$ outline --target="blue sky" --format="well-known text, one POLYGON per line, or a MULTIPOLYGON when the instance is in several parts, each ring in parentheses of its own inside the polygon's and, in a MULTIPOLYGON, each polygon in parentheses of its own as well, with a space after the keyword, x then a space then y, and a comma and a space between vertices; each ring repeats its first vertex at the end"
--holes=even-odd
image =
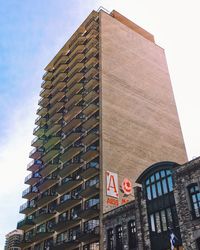
POLYGON ((1 117, 0 128, 0 161, 1 169, 0 194, 0 249, 3 249, 4 241, 4 235, 15 228, 17 223, 22 217, 18 212, 19 206, 25 202, 21 197, 21 193, 26 187, 23 183, 25 178, 28 174, 25 167, 30 160, 28 156, 31 149, 30 143, 33 137, 32 133, 36 116, 37 102, 39 98, 41 79, 44 73, 43 69, 65 42, 92 10, 102 5, 109 10, 115 9, 155 35, 156 43, 165 49, 174 92, 189 159, 199 155, 199 145, 200 137, 199 133, 200 121, 198 117, 200 103, 199 99, 199 84, 200 80, 199 67, 200 50, 199 46, 200 42, 199 25, 200 21, 198 4, 197 0, 190 1, 186 0, 169 1, 151 0, 67 0, 20 0, 0 0, 0 113, 1 117))

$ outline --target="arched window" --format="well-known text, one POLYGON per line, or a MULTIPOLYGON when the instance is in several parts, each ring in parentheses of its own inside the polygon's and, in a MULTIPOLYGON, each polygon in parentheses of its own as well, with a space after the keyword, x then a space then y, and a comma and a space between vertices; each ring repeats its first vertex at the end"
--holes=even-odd
POLYGON ((107 249, 110 250, 114 250, 114 244, 113 233, 113 229, 111 228, 107 230, 107 249))
POLYGON ((172 173, 171 170, 162 170, 157 172, 156 172, 153 174, 148 178, 147 178, 145 182, 146 194, 148 200, 152 200, 158 197, 173 191, 172 173))
POLYGON ((123 230, 121 225, 117 225, 119 226, 116 226, 116 250, 123 250, 123 230))
POLYGON ((128 240, 129 250, 134 250, 136 247, 137 246, 136 241, 136 225, 134 220, 130 220, 128 223, 128 240))
POLYGON ((192 210, 192 214, 193 218, 199 218, 200 216, 200 192, 199 187, 197 183, 193 184, 188 187, 190 198, 192 210))

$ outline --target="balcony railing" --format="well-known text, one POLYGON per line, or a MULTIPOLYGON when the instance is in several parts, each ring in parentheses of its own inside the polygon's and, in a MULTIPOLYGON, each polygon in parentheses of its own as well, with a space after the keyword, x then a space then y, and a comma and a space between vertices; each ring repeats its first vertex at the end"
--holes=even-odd
POLYGON ((55 79, 53 80, 52 85, 56 86, 54 85, 59 82, 64 80, 67 76, 67 74, 65 73, 59 73, 55 79))
POLYGON ((33 201, 29 202, 31 201, 28 201, 20 206, 20 208, 19 212, 25 214, 31 213, 33 211, 37 208, 35 203, 34 200, 33 201))
POLYGON ((74 74, 73 77, 70 78, 67 83, 67 87, 69 88, 74 84, 79 83, 83 77, 84 76, 83 73, 77 72, 79 73, 74 74))
POLYGON ((35 171, 41 169, 39 168, 43 168, 42 167, 43 162, 40 160, 32 160, 27 166, 27 170, 35 172, 35 171))
POLYGON ((80 175, 83 179, 87 179, 91 176, 95 176, 99 171, 99 163, 94 161, 93 163, 92 161, 90 162, 83 167, 83 171, 80 174, 80 175))
POLYGON ((52 84, 51 85, 51 81, 43 81, 41 87, 44 89, 50 89, 52 84))
POLYGON ((29 157, 35 159, 35 160, 39 159, 42 155, 44 151, 44 148, 35 148, 29 153, 29 157))
POLYGON ((37 188, 33 186, 32 188, 31 186, 29 187, 23 191, 22 196, 22 198, 31 199, 32 199, 37 196, 38 192, 38 189, 37 188))
POLYGON ((74 157, 80 153, 83 149, 82 147, 72 147, 68 149, 67 150, 67 151, 61 155, 60 159, 63 163, 67 162, 74 157))
POLYGON ((39 173, 37 171, 36 173, 32 173, 25 177, 25 183, 31 185, 33 185, 38 182, 38 181, 41 177, 39 173))
POLYGON ((60 92, 60 91, 56 93, 55 96, 52 97, 52 99, 50 99, 50 104, 53 105, 56 103, 54 102, 58 102, 65 96, 65 92, 60 92))
POLYGON ((51 80, 52 76, 53 78, 53 73, 51 72, 45 72, 42 78, 44 79, 42 80, 51 80))
POLYGON ((33 221, 33 219, 31 219, 27 217, 27 218, 24 219, 18 222, 17 227, 17 229, 26 230, 34 226, 35 224, 33 221))
POLYGON ((66 86, 66 82, 63 82, 61 81, 57 83, 54 87, 51 92, 52 97, 53 96, 59 91, 65 90, 64 89, 66 86))

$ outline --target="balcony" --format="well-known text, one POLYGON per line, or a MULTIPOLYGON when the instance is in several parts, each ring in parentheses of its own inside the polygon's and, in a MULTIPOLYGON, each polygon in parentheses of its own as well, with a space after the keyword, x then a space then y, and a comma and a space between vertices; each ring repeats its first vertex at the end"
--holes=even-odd
POLYGON ((56 150, 51 150, 42 157, 42 161, 46 164, 50 161, 54 159, 60 152, 60 150, 58 150, 54 149, 56 150))
POLYGON ((88 118, 87 119, 93 115, 93 114, 99 110, 99 106, 95 104, 90 104, 88 107, 83 110, 83 114, 86 114, 84 115, 88 118))
POLYGON ((33 173, 29 174, 28 176, 26 176, 25 180, 25 184, 32 185, 36 184, 39 180, 41 178, 39 173, 33 173))
POLYGON ((90 103, 98 99, 99 98, 99 94, 95 91, 91 90, 93 91, 88 92, 90 93, 88 94, 84 97, 84 101, 89 104, 90 103))
POLYGON ((49 231, 45 230, 47 231, 40 231, 36 232, 32 239, 33 242, 41 241, 47 238, 48 238, 53 235, 54 232, 53 231, 49 231))
POLYGON ((55 76, 57 76, 57 74, 66 72, 66 71, 68 68, 68 64, 60 64, 58 68, 55 70, 54 75, 55 76))
POLYGON ((69 56, 70 60, 74 60, 73 59, 76 54, 80 54, 84 52, 85 46, 84 45, 80 45, 78 46, 71 52, 69 56))
POLYGON ((65 107, 66 110, 70 109, 71 107, 77 105, 83 98, 82 99, 82 94, 78 94, 74 95, 74 96, 70 98, 70 100, 66 102, 65 107))
POLYGON ((54 250, 71 250, 80 249, 78 248, 79 244, 78 238, 77 240, 73 240, 63 241, 58 243, 54 246, 54 250))
POLYGON ((82 159, 87 162, 90 162, 91 161, 99 155, 98 149, 94 149, 90 148, 92 149, 87 149, 87 151, 82 155, 82 159))
POLYGON ((67 224, 68 220, 65 218, 61 220, 61 218, 53 227, 54 231, 59 232, 67 230, 66 229, 67 224))
POLYGON ((93 132, 88 133, 90 134, 86 134, 88 135, 84 137, 81 142, 85 145, 84 146, 88 147, 89 146, 93 143, 97 141, 98 139, 99 141, 99 135, 93 132))
POLYGON ((80 175, 83 179, 87 179, 93 176, 94 176, 99 173, 99 163, 95 162, 92 162, 88 163, 88 164, 84 166, 82 174, 81 172, 80 175))
POLYGON ((37 207, 34 201, 33 199, 33 201, 29 202, 31 201, 28 201, 20 206, 20 208, 19 212, 22 214, 27 214, 25 215, 32 213, 35 209, 36 211, 37 207))
POLYGON ((60 142, 61 138, 62 137, 53 137, 49 138, 46 142, 43 147, 44 147, 45 151, 47 152, 52 148, 54 147, 60 142))
POLYGON ((73 51, 77 46, 82 45, 85 43, 86 39, 85 37, 81 36, 81 33, 80 36, 70 45, 70 49, 72 53, 73 51))
POLYGON ((66 64, 67 63, 69 59, 68 56, 64 55, 61 55, 61 56, 56 62, 54 66, 54 68, 56 68, 61 64, 66 64))
POLYGON ((83 77, 84 76, 83 73, 77 72, 79 73, 77 73, 67 81, 67 87, 69 88, 73 85, 79 83, 83 77))
POLYGON ((95 127, 99 124, 99 119, 98 119, 94 117, 91 118, 87 120, 87 121, 82 124, 82 127, 87 131, 89 131, 95 127))
POLYGON ((52 177, 47 177, 45 178, 44 178, 38 188, 40 192, 41 193, 42 193, 48 189, 56 184, 59 180, 58 178, 52 177))
POLYGON ((83 231, 79 237, 79 239, 81 242, 90 243, 88 242, 99 241, 100 239, 100 231, 99 226, 97 226, 94 228, 89 230, 85 230, 84 233, 83 231))
POLYGON ((44 209, 45 210, 43 210, 34 218, 34 222, 37 224, 39 224, 45 221, 49 220, 56 215, 54 214, 56 213, 53 213, 44 209))
POLYGON ((42 78, 43 80, 47 81, 52 79, 53 75, 53 73, 51 72, 45 72, 45 73, 42 78))
POLYGON ((55 113, 48 121, 47 123, 49 126, 55 123, 57 123, 62 119, 63 115, 62 113, 55 113))
POLYGON ((79 214, 80 218, 85 219, 83 220, 88 220, 95 217, 99 216, 100 210, 100 204, 97 204, 95 205, 82 210, 79 214))
POLYGON ((47 165, 46 165, 41 169, 40 174, 42 177, 45 177, 55 171, 59 166, 59 164, 49 164, 47 165))
MULTIPOLYGON (((48 114, 49 112, 49 116, 51 116, 55 113, 60 111, 64 105, 64 102, 56 102, 52 107, 51 109, 50 107, 48 114)), ((62 92, 57 92, 60 93, 62 92)))
POLYGON ((86 91, 90 92, 92 90, 98 86, 99 85, 99 81, 95 79, 92 79, 86 83, 85 86, 86 91))
POLYGON ((72 198, 72 197, 68 199, 58 205, 55 209, 56 211, 60 213, 68 209, 77 205, 81 202, 81 198, 72 198))
POLYGON ((84 54, 76 54, 72 59, 69 64, 69 71, 78 63, 82 62, 83 61, 85 57, 84 54))
POLYGON ((77 170, 82 167, 83 163, 72 163, 67 166, 64 166, 58 173, 58 174, 61 178, 65 178, 65 177, 70 175, 77 170))
POLYGON ((65 182, 60 183, 62 184, 57 188, 57 193, 59 194, 63 194, 69 192, 79 186, 82 182, 83 181, 79 179, 79 180, 74 179, 70 178, 65 182))
POLYGON ((100 71, 95 68, 90 68, 92 69, 89 69, 85 75, 86 80, 87 79, 90 79, 95 78, 98 74, 99 72, 100 71))
POLYGON ((34 148, 29 154, 29 158, 31 158, 35 160, 39 159, 43 154, 44 150, 44 148, 34 148))
POLYGON ((86 48, 88 52, 91 48, 96 47, 97 47, 99 40, 98 42, 98 38, 91 37, 91 38, 87 43, 85 47, 86 47, 86 48))
POLYGON ((49 98, 41 98, 38 103, 39 106, 44 107, 44 108, 48 106, 49 102, 49 98))
POLYGON ((44 117, 47 113, 48 111, 48 109, 43 107, 39 107, 41 108, 38 108, 37 113, 37 115, 44 117))
POLYGON ((89 31, 92 29, 97 30, 99 26, 98 22, 96 21, 94 20, 96 19, 92 19, 86 26, 85 28, 88 32, 89 31))
POLYGON ((81 71, 84 67, 84 63, 78 63, 69 71, 68 76, 70 78, 71 78, 77 73, 81 71))
POLYGON ((50 96, 51 90, 52 89, 42 89, 40 92, 40 96, 43 98, 48 98, 50 96))
POLYGON ((38 170, 42 167, 42 163, 43 164, 41 160, 34 160, 30 162, 27 166, 27 170, 30 171, 34 172, 38 170))
POLYGON ((75 107, 71 109, 68 113, 64 115, 64 120, 68 123, 82 111, 82 107, 80 106, 73 106, 75 107))
POLYGON ((50 89, 52 85, 50 80, 48 81, 43 81, 41 87, 44 89, 50 89))
POLYGON ((89 50, 88 51, 86 54, 86 57, 87 59, 93 57, 95 57, 98 53, 98 49, 95 47, 93 47, 89 50))
POLYGON ((42 126, 37 126, 33 131, 33 135, 34 135, 38 137, 40 137, 44 135, 45 131, 45 126, 41 127, 42 126))
POLYGON ((67 148, 77 141, 78 140, 79 140, 82 134, 83 133, 79 133, 73 132, 63 140, 61 144, 63 147, 63 148, 67 148))
POLYGON ((95 57, 91 57, 85 64, 86 68, 89 69, 96 66, 99 62, 99 60, 95 57))
POLYGON ((35 187, 30 187, 32 186, 29 187, 23 191, 22 196, 22 198, 29 199, 30 200, 37 196, 38 194, 38 189, 35 187))
POLYGON ((54 194, 45 193, 41 195, 38 199, 36 203, 38 207, 41 207, 50 202, 51 202, 57 198, 57 196, 58 195, 54 194))
POLYGON ((50 103, 52 106, 56 103, 54 102, 59 102, 64 96, 65 98, 65 92, 60 92, 60 91, 56 93, 55 96, 54 96, 50 99, 50 103))
POLYGON ((71 147, 71 148, 66 151, 66 152, 61 155, 60 160, 61 161, 64 163, 67 162, 74 157, 80 153, 83 149, 82 147, 71 147))
POLYGON ((86 199, 93 195, 98 194, 99 192, 99 183, 97 183, 94 185, 86 187, 83 191, 81 191, 80 195, 81 197, 86 199))
POLYGON ((42 117, 38 116, 40 117, 37 117, 36 121, 35 119, 35 124, 39 126, 44 126, 45 125, 47 120, 45 119, 47 118, 42 117))
POLYGON ((52 124, 46 131, 45 135, 48 137, 50 136, 54 136, 60 131, 62 127, 61 124, 52 124))
POLYGON ((82 119, 74 119, 72 120, 71 121, 71 122, 67 124, 67 125, 62 128, 62 131, 66 134, 67 134, 71 131, 73 130, 71 129, 76 129, 77 127, 81 125, 82 121, 82 119))
POLYGON ((22 220, 17 223, 17 229, 26 230, 27 230, 33 227, 35 224, 33 221, 34 220, 27 217, 26 218, 22 220))
POLYGON ((38 148, 42 146, 45 138, 43 137, 37 138, 39 137, 36 137, 32 140, 31 145, 31 146, 35 147, 39 147, 38 148))
POLYGON ((55 86, 56 84, 57 83, 63 81, 67 76, 67 74, 65 73, 59 73, 55 79, 53 80, 52 85, 55 86))
POLYGON ((53 96, 59 91, 63 91, 66 86, 66 82, 58 82, 54 87, 52 90, 51 95, 53 96))
POLYGON ((78 94, 83 88, 83 84, 79 83, 78 83, 74 85, 68 90, 67 94, 66 92, 66 97, 69 99, 76 94, 78 94))

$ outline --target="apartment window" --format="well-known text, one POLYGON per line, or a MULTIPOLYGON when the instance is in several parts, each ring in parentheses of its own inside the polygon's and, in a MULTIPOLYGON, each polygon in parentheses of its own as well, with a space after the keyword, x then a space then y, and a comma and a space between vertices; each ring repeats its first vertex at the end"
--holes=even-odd
POLYGON ((58 220, 58 222, 66 221, 68 217, 68 212, 69 211, 65 212, 59 215, 58 220))
POLYGON ((57 242, 58 244, 62 243, 62 242, 67 240, 68 239, 68 235, 67 231, 62 233, 61 233, 57 235, 57 242))
POLYGON ((98 182, 99 184, 99 176, 98 175, 92 178, 87 181, 86 180, 85 187, 86 188, 96 185, 98 182))
POLYGON ((69 230, 69 240, 72 241, 76 240, 80 234, 81 230, 80 232, 80 226, 76 226, 78 227, 75 227, 69 230))
POLYGON ((60 197, 60 204, 63 203, 68 200, 71 199, 71 194, 69 193, 67 193, 63 195, 60 197))
POLYGON ((121 225, 118 225, 118 227, 117 225, 115 229, 116 233, 116 250, 123 250, 123 230, 121 225))
POLYGON ((74 207, 70 210, 70 219, 72 220, 78 218, 78 214, 81 210, 81 205, 78 205, 74 207))
POLYGON ((84 231, 87 232, 93 231, 98 225, 99 227, 99 219, 91 219, 93 220, 86 221, 84 224, 84 231))
POLYGON ((99 250, 100 248, 99 247, 99 243, 97 242, 98 243, 94 243, 88 244, 83 246, 83 250, 99 250))
POLYGON ((199 187, 197 183, 190 185, 188 189, 189 191, 190 198, 192 210, 192 214, 193 218, 199 218, 200 216, 200 192, 199 187))
POLYGON ((99 205, 99 195, 97 195, 85 201, 85 208, 86 210, 97 205, 98 203, 99 205))
POLYGON ((136 243, 136 225, 134 220, 132 220, 128 222, 128 238, 129 250, 131 250, 135 249, 137 244, 136 243))
POLYGON ((114 240, 113 229, 111 228, 107 230, 107 249, 110 250, 114 250, 114 240))
POLYGON ((173 187, 172 174, 171 170, 162 170, 153 174, 148 178, 147 178, 145 182, 146 194, 148 200, 152 200, 154 199, 170 192, 173 191, 173 187))

